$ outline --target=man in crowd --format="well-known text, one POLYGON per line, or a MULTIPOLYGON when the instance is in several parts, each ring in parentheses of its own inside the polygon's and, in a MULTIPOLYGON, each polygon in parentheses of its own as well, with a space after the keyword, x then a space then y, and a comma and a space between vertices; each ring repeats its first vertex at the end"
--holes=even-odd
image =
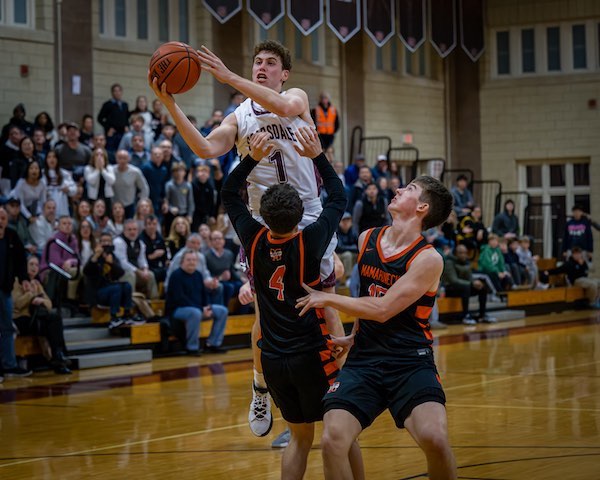
POLYGON ((79 126, 75 123, 69 123, 67 126, 67 141, 64 143, 56 147, 56 151, 60 167, 72 172, 76 169, 82 169, 89 164, 92 152, 91 152, 90 148, 83 144, 79 140, 80 133, 79 126))
POLYGON ((130 154, 125 150, 118 150, 116 156, 117 168, 113 170, 115 175, 115 182, 113 186, 114 195, 113 202, 119 202, 123 204, 126 218, 133 218, 135 211, 135 207, 138 199, 148 198, 150 193, 148 183, 145 178, 140 169, 130 164, 130 154))
POLYGON ((326 92, 321 92, 319 98, 319 102, 315 108, 311 110, 311 115, 315 123, 323 149, 326 150, 333 144, 335 134, 339 128, 339 116, 337 110, 331 103, 330 95, 326 92))
POLYGON ((42 215, 37 217, 34 223, 29 226, 29 230, 32 239, 37 249, 37 253, 41 255, 41 253, 47 242, 55 232, 57 227, 56 212, 56 202, 50 198, 44 203, 42 215))
POLYGON ((451 193, 453 197, 454 205, 454 209, 459 219, 469 214, 474 206, 474 200, 471 192, 468 188, 468 180, 465 174, 460 174, 456 180, 456 185, 451 188, 451 193))
POLYGON ((103 127, 107 142, 107 150, 114 152, 117 150, 122 137, 128 130, 128 123, 129 111, 128 104, 122 100, 123 92, 121 85, 116 83, 111 86, 111 98, 103 104, 97 118, 99 122, 103 127))
POLYGON ((21 203, 18 198, 10 197, 7 201, 5 208, 8 214, 8 227, 12 229, 16 232, 25 248, 30 253, 37 253, 37 247, 29 229, 29 222, 21 213, 20 207, 21 203))

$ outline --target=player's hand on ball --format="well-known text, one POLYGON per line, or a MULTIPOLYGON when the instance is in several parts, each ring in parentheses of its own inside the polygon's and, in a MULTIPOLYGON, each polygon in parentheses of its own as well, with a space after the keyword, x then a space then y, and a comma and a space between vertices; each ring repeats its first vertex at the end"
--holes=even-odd
POLYGON ((149 83, 154 92, 156 96, 163 105, 167 106, 174 103, 174 99, 172 95, 167 92, 167 87, 166 83, 162 83, 162 85, 158 86, 158 80, 156 77, 152 78, 150 76, 150 72, 148 72, 149 83))
POLYGON ((296 133, 296 136, 300 144, 301 148, 296 144, 293 145, 298 154, 304 157, 311 158, 315 158, 322 153, 322 146, 316 130, 314 128, 306 127, 300 127, 296 133))
POLYGON ((250 141, 250 155, 255 161, 259 161, 269 155, 274 146, 270 139, 271 135, 266 132, 260 132, 253 135, 250 141))
POLYGON ((297 302, 295 306, 297 309, 301 309, 299 315, 302 316, 307 313, 310 309, 315 308, 323 308, 326 306, 325 303, 327 293, 315 290, 303 283, 303 287, 308 293, 308 295, 297 300, 297 302))
POLYGON ((224 65, 221 59, 206 47, 207 46, 202 45, 200 50, 197 50, 198 56, 200 57, 202 70, 205 70, 212 74, 220 83, 227 83, 233 73, 224 65))

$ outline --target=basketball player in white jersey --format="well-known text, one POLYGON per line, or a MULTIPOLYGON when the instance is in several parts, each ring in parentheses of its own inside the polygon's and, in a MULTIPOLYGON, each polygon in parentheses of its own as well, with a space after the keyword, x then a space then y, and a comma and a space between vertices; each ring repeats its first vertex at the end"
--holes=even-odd
MULTIPOLYGON (((251 81, 231 72, 217 56, 203 45, 198 52, 202 63, 202 70, 209 72, 219 81, 227 84, 248 97, 236 110, 225 118, 221 125, 205 137, 192 125, 171 95, 166 92, 166 85, 158 86, 156 79, 152 80, 151 85, 156 95, 169 111, 184 140, 200 158, 215 158, 229 151, 235 144, 242 157, 248 154, 250 138, 259 131, 265 131, 271 134, 271 141, 274 146, 269 156, 262 159, 248 178, 249 203, 254 216, 259 220, 260 197, 269 186, 279 183, 288 183, 298 190, 304 205, 304 216, 299 225, 300 229, 317 220, 322 208, 318 194, 318 181, 312 160, 300 156, 293 147, 294 143, 298 144, 295 133, 300 126, 314 126, 310 113, 307 94, 297 87, 282 92, 283 85, 288 79, 291 68, 291 58, 289 50, 276 41, 267 40, 255 46, 251 81)), ((252 331, 252 344, 254 363, 253 399, 249 414, 250 428, 256 436, 263 436, 269 433, 272 423, 269 400, 260 362, 260 353, 256 345, 259 335, 259 322, 255 320, 252 331)), ((337 240, 334 236, 321 264, 321 276, 324 287, 333 287, 335 283, 333 254, 337 240)), ((326 314, 328 328, 333 336, 344 336, 343 328, 335 311, 329 310, 326 314)))

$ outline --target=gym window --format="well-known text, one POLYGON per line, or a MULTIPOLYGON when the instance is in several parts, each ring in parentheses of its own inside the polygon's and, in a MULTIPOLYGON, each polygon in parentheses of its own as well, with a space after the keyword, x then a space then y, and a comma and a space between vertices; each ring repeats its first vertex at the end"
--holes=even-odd
POLYGON ((34 0, 0 0, 0 25, 27 28, 34 28, 35 11, 34 0))

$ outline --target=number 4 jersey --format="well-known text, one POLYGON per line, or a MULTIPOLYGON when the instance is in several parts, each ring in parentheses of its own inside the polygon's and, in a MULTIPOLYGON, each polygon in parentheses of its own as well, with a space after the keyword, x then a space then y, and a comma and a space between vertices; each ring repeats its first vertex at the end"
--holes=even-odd
POLYGON ((288 183, 298 191, 305 207, 305 213, 313 217, 312 222, 317 218, 322 209, 319 197, 317 176, 312 159, 299 156, 294 148, 294 144, 299 145, 296 135, 298 128, 306 126, 313 126, 297 116, 293 117, 281 117, 268 111, 248 97, 235 111, 238 128, 236 146, 242 158, 250 153, 250 139, 256 133, 263 131, 268 132, 275 146, 268 157, 262 159, 247 179, 249 183, 248 190, 249 202, 252 212, 257 215, 260 209, 260 198, 267 188, 278 183, 288 183))

